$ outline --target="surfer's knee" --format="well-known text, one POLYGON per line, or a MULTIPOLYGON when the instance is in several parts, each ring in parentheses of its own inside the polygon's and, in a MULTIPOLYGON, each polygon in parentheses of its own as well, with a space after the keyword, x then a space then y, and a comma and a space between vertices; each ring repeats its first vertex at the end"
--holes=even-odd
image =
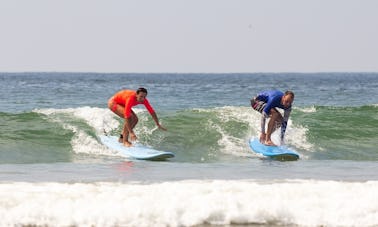
POLYGON ((279 113, 279 112, 273 109, 270 111, 270 115, 271 119, 275 119, 274 120, 278 119, 280 114, 279 113))
POLYGON ((272 109, 271 112, 271 118, 275 120, 276 121, 281 121, 282 123, 283 119, 283 118, 281 114, 278 110, 274 109, 272 109))

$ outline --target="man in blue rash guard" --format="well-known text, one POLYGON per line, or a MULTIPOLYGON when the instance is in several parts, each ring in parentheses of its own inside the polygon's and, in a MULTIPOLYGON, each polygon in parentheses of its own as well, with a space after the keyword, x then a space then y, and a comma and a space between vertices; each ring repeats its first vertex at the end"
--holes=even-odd
POLYGON ((269 91, 264 91, 260 93, 255 97, 251 99, 251 104, 252 108, 262 114, 261 123, 261 127, 260 142, 266 145, 271 146, 276 146, 271 139, 271 135, 277 128, 281 127, 281 144, 283 142, 288 120, 290 115, 291 110, 291 106, 294 100, 294 93, 291 91, 282 92, 277 90, 271 90, 269 91), (265 133, 265 126, 266 118, 270 118, 267 131, 265 133), (275 108, 280 108, 284 110, 284 116, 280 115, 282 114, 275 108))

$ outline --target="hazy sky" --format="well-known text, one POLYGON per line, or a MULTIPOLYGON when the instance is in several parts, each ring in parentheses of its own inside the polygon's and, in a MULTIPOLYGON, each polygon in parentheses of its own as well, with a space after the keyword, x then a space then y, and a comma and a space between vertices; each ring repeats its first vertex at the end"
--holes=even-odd
POLYGON ((332 72, 339 71, 378 72, 378 0, 372 0, 195 0, 131 0, 0 0, 0 72, 47 71, 84 72, 332 72))

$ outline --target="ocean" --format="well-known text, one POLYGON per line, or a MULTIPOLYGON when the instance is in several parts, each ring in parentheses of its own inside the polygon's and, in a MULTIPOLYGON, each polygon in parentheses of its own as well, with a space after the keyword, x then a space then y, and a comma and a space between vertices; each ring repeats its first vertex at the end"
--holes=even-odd
MULTIPOLYGON (((239 226, 378 226, 378 73, 231 73, 225 74, 175 73, 45 73, 0 73, 0 226, 239 226), (167 131, 158 130, 143 104, 134 109, 140 120, 135 130, 140 142, 155 149, 175 152, 175 157, 167 161, 140 161, 121 157, 100 143, 98 136, 106 132, 113 135, 120 134, 123 121, 107 108, 107 101, 117 90, 137 88, 147 87, 149 100, 167 131), (296 95, 285 139, 288 146, 301 154, 298 161, 279 161, 267 159, 251 152, 247 143, 249 138, 259 136, 260 115, 250 107, 250 99, 259 92, 267 89, 292 90, 296 95)), ((278 141, 279 134, 275 133, 272 140, 278 141)))

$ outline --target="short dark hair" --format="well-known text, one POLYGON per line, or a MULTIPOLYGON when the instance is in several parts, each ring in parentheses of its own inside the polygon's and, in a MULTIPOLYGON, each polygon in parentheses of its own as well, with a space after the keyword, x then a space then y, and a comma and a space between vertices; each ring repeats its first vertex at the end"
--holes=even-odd
POLYGON ((141 92, 148 94, 147 89, 143 87, 141 87, 137 89, 136 93, 139 94, 141 92))
POLYGON ((294 100, 294 96, 295 96, 293 92, 289 90, 288 89, 285 93, 285 95, 291 95, 291 96, 294 100))

